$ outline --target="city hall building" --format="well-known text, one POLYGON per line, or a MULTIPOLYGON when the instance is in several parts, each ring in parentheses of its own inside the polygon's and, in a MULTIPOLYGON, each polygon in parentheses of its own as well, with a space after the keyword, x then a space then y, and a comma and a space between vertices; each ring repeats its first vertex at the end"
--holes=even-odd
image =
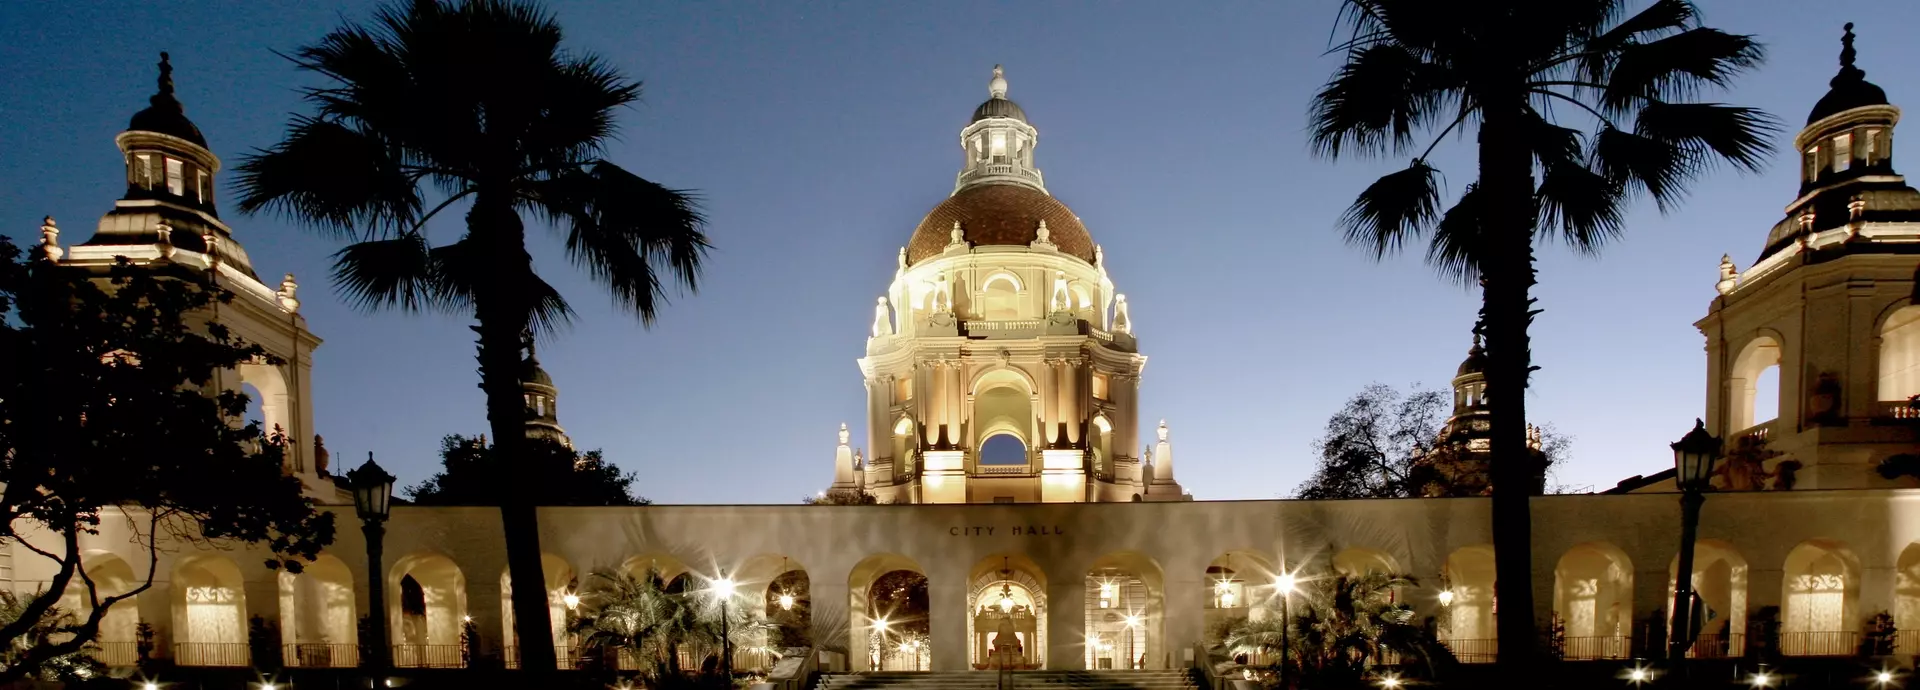
MULTIPOLYGON (((870 492, 886 505, 657 506, 541 509, 541 541, 557 629, 590 571, 656 569, 691 586, 724 576, 740 583, 751 607, 807 603, 815 620, 844 631, 853 668, 1168 668, 1185 666, 1218 622, 1256 614, 1274 598, 1277 574, 1386 571, 1419 579, 1399 596, 1440 621, 1439 633, 1465 661, 1488 660, 1495 640, 1493 546, 1486 498, 1208 501, 1183 491, 1170 427, 1138 418, 1139 386, 1153 334, 1137 328, 1093 230, 1049 190, 1037 162, 1038 132, 996 68, 986 98, 959 131, 960 168, 951 195, 920 219, 900 218, 901 247, 892 281, 878 288, 869 335, 857 362, 868 392, 864 419, 840 432, 823 492, 870 492), (925 578, 926 620, 905 621, 874 603, 876 582, 925 578)), ((1920 393, 1920 308, 1913 303, 1920 258, 1920 195, 1893 168, 1893 140, 1900 110, 1854 66, 1850 44, 1840 71, 1792 143, 1803 159, 1801 188, 1779 191, 1787 213, 1774 228, 1753 228, 1754 263, 1721 262, 1715 296, 1696 325, 1706 341, 1705 424, 1732 448, 1761 438, 1776 456, 1730 459, 1704 509, 1694 576, 1707 613, 1697 656, 1742 656, 1750 617, 1776 606, 1784 652, 1805 655, 1851 655, 1870 616, 1889 612, 1902 632, 1903 652, 1919 650, 1920 568, 1920 483, 1876 472, 1884 459, 1917 452, 1912 396, 1920 393), (1756 381, 1778 368, 1778 417, 1755 419, 1756 381)), ((265 420, 298 439, 285 468, 341 517, 338 542, 299 576, 263 568, 264 552, 181 549, 161 553, 150 589, 109 617, 99 655, 115 663, 130 662, 137 624, 152 625, 161 655, 187 665, 246 665, 249 620, 276 621, 289 665, 350 665, 361 615, 386 621, 400 666, 460 665, 463 623, 478 629, 477 656, 497 658, 510 642, 503 541, 495 508, 395 507, 385 542, 386 562, 370 567, 352 511, 315 445, 309 392, 319 338, 305 329, 293 277, 265 280, 213 203, 221 162, 185 114, 164 73, 161 91, 115 140, 126 159, 127 192, 84 241, 66 246, 49 218, 39 250, 76 267, 128 259, 211 272, 238 296, 222 320, 287 363, 241 367, 225 383, 259 395, 265 420), (367 582, 384 587, 388 611, 368 611, 367 582)), ((1533 498, 1533 584, 1541 627, 1559 621, 1569 658, 1624 657, 1669 606, 1679 540, 1679 506, 1670 471, 1595 494, 1533 498)), ((83 539, 89 569, 109 592, 145 579, 147 558, 111 520, 83 539)), ((1477 351, 1459 369, 1451 437, 1475 450, 1487 407, 1477 351)), ((553 409, 559 389, 529 361, 530 432, 561 434, 553 409)), ((11 550, 12 587, 28 591, 50 580, 43 559, 11 550)))

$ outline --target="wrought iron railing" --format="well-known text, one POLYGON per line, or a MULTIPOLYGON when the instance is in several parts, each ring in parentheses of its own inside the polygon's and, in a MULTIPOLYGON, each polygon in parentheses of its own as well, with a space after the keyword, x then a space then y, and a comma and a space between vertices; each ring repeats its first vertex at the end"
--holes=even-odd
POLYGON ((1744 634, 1738 633, 1729 634, 1706 634, 1698 635, 1686 654, 1690 658, 1706 659, 1737 658, 1744 655, 1744 634))
POLYGON ((1493 663, 1496 659, 1498 648, 1497 639, 1451 639, 1441 641, 1460 663, 1473 664, 1493 663))
POLYGON ((395 668, 463 668, 467 665, 462 645, 454 644, 398 644, 392 646, 392 663, 395 668))
POLYGON ((200 667, 244 667, 250 665, 250 647, 248 643, 183 642, 174 644, 174 660, 177 665, 200 667))
POLYGON ((108 666, 117 667, 126 667, 138 665, 139 660, 138 643, 131 641, 97 641, 89 644, 88 654, 96 660, 108 666))
POLYGON ((1854 656, 1858 650, 1858 633, 1849 631, 1817 631, 1815 632, 1784 632, 1780 634, 1780 652, 1787 656, 1854 656))
POLYGON ((1896 630, 1894 640, 1894 655, 1913 657, 1920 657, 1920 630, 1896 630))
POLYGON ((1564 637, 1561 652, 1562 659, 1575 660, 1622 659, 1629 656, 1628 638, 1624 636, 1581 636, 1581 637, 1564 637))
MULTIPOLYGON (((580 659, 575 648, 567 645, 555 645, 556 668, 563 669, 571 669, 579 667, 580 659)), ((517 669, 521 667, 518 648, 510 646, 504 649, 503 660, 506 668, 517 669)))
POLYGON ((356 668, 359 664, 359 645, 334 643, 296 643, 283 645, 283 664, 288 667, 307 668, 356 668))

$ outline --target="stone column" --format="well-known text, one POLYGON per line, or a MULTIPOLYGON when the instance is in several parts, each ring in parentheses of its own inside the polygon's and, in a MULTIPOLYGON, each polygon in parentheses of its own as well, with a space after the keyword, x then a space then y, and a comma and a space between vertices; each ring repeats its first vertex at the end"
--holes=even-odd
POLYGON ((1056 364, 1054 360, 1043 358, 1039 371, 1039 390, 1034 392, 1034 398, 1039 401, 1040 435, 1033 444, 1036 448, 1045 446, 1051 439, 1051 430, 1062 417, 1054 391, 1057 387, 1059 378, 1056 371, 1056 364))
MULTIPOLYGON (((281 628, 280 602, 277 572, 256 565, 253 569, 253 576, 242 583, 245 597, 245 618, 242 622, 244 636, 242 641, 252 643, 252 620, 257 617, 263 621, 269 631, 278 633, 270 638, 274 653, 278 653, 285 641, 291 639, 294 631, 281 628)), ((279 662, 279 659, 253 659, 254 666, 264 666, 279 662)))
POLYGON ((967 576, 964 568, 955 568, 948 572, 940 572, 929 575, 929 609, 932 649, 930 670, 953 671, 969 669, 969 649, 972 642, 967 635, 967 616, 971 615, 967 602, 967 576))
POLYGON ((134 601, 119 604, 123 606, 137 607, 139 621, 151 625, 154 631, 154 648, 151 653, 154 658, 173 658, 173 632, 174 598, 178 596, 172 588, 166 573, 157 576, 149 589, 135 597, 134 601))
POLYGON ((1203 582, 1204 569, 1192 569, 1165 573, 1165 598, 1164 619, 1159 644, 1150 646, 1146 660, 1146 668, 1179 668, 1183 662, 1183 650, 1200 643, 1203 637, 1205 586, 1203 582))
POLYGON ((1065 573, 1053 580, 1048 586, 1047 636, 1045 668, 1049 670, 1080 670, 1085 668, 1085 637, 1086 587, 1084 573, 1065 573))
MULTIPOLYGON (((479 649, 475 649, 475 657, 486 655, 504 659, 505 653, 504 604, 501 573, 505 563, 489 562, 483 565, 471 566, 465 563, 460 563, 466 579, 466 599, 465 614, 473 619, 480 638, 479 649)), ((399 605, 398 592, 390 590, 387 599, 389 608, 396 610, 399 605)))
POLYGON ((1079 358, 1068 358, 1063 360, 1062 375, 1060 383, 1062 406, 1058 421, 1067 425, 1067 437, 1069 441, 1079 441, 1078 422, 1081 418, 1080 407, 1078 403, 1080 386, 1078 384, 1080 373, 1079 358))

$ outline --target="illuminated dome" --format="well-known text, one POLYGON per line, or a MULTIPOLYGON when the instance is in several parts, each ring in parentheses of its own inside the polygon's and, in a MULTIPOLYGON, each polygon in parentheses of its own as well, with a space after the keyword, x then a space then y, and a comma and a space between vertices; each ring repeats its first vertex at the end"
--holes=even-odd
POLYGON ((1094 244, 1085 227, 1067 206, 1044 191, 1029 186, 1010 184, 982 184, 962 189, 935 207, 918 226, 907 247, 907 258, 912 263, 941 254, 950 243, 952 229, 957 221, 966 241, 975 246, 1008 245, 1028 246, 1038 238, 1038 227, 1043 220, 1048 226, 1050 240, 1060 251, 1091 263, 1094 259, 1094 244))

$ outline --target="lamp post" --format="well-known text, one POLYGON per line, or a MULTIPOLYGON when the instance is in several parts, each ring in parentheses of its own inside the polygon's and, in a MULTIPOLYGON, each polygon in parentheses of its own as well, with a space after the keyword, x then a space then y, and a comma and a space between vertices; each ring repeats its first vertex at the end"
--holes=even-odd
POLYGON ((368 562, 368 590, 372 621, 369 631, 373 638, 369 645, 373 658, 362 660, 362 664, 375 671, 384 671, 388 666, 387 660, 390 651, 382 574, 384 570, 382 555, 385 529, 384 524, 390 515, 392 491, 396 478, 378 466, 369 451, 367 462, 345 474, 352 491, 356 513, 361 520, 367 546, 368 562))
POLYGON ((730 623, 729 602, 735 590, 735 584, 722 568, 720 572, 720 577, 711 583, 713 590, 720 599, 722 618, 722 667, 730 679, 732 677, 733 669, 730 633, 729 627, 730 623))
POLYGON ((1668 654, 1670 661, 1677 664, 1685 659, 1686 652, 1691 643, 1692 622, 1690 618, 1692 608, 1694 555, 1700 511, 1705 499, 1704 493, 1714 464, 1721 452, 1722 440, 1708 433, 1703 422, 1697 419, 1695 428, 1678 441, 1670 444, 1674 454, 1676 470, 1676 482, 1681 490, 1682 525, 1668 654))
POLYGON ((1291 621, 1289 608, 1290 596, 1294 590, 1297 582, 1295 577, 1292 573, 1286 572, 1283 564, 1281 574, 1275 578, 1275 587, 1281 599, 1281 648, 1279 674, 1281 687, 1285 688, 1286 680, 1286 669, 1289 657, 1291 621))

